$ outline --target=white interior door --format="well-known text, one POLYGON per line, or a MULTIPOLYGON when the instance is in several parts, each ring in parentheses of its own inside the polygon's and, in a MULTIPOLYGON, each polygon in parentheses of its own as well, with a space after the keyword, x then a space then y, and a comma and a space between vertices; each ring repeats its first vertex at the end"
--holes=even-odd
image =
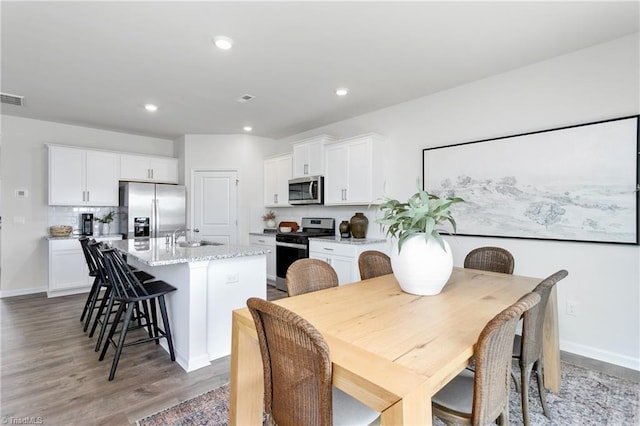
POLYGON ((198 238, 228 244, 238 244, 237 219, 237 171, 195 171, 193 183, 193 214, 192 227, 200 230, 198 238))

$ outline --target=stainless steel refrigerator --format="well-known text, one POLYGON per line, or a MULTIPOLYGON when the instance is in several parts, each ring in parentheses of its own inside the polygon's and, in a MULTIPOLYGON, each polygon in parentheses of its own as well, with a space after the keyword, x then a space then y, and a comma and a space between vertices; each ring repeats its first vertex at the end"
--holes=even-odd
POLYGON ((164 237, 177 229, 186 227, 186 191, 184 186, 177 185, 129 182, 122 182, 119 187, 120 223, 120 229, 125 239, 130 238, 145 238, 164 237))

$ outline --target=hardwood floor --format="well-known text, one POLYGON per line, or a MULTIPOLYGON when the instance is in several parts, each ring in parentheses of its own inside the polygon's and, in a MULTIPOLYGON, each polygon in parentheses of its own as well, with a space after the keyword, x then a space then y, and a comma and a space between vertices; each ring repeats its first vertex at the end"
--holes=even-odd
MULTIPOLYGON (((0 299, 0 329, 1 333, 0 364, 0 412, 2 423, 15 424, 28 417, 49 425, 85 425, 90 424, 119 425, 134 424, 137 420, 213 389, 229 381, 230 357, 217 360, 207 367, 187 373, 176 363, 170 361, 169 355, 159 346, 150 343, 124 348, 114 382, 107 381, 113 355, 113 347, 109 351, 104 361, 100 362, 94 348, 96 338, 88 338, 79 320, 86 294, 47 299, 45 294, 0 299)), ((274 299, 287 296, 269 286, 268 299, 274 299)))

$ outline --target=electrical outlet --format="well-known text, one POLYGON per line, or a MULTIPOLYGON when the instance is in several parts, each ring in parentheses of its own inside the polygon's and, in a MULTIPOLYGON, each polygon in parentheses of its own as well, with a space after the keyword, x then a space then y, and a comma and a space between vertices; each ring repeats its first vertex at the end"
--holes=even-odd
POLYGON ((577 316, 578 312, 578 303, 577 303, 573 301, 567 301, 566 306, 566 314, 572 316, 577 316))
POLYGON ((239 273, 231 273, 226 275, 226 283, 237 283, 239 280, 239 273))

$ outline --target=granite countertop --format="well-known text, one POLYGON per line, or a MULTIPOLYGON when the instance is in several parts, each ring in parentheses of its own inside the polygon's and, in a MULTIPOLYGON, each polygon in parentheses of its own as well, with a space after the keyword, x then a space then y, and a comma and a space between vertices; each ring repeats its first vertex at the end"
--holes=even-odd
POLYGON ((344 244, 357 245, 373 244, 382 243, 386 243, 387 240, 383 238, 342 238, 339 236, 326 236, 322 237, 310 237, 310 239, 320 240, 327 241, 344 244))
MULTIPOLYGON (((49 235, 44 237, 45 239, 50 240, 59 240, 78 239, 82 236, 78 234, 71 234, 71 235, 64 237, 56 237, 49 235)), ((107 235, 89 236, 90 238, 109 239, 122 239, 122 234, 109 234, 107 235)))
POLYGON ((148 239, 132 239, 117 241, 111 241, 109 245, 127 254, 142 263, 152 266, 161 266, 184 263, 235 258, 247 256, 254 256, 266 254, 268 250, 265 250, 258 247, 229 245, 205 245, 197 247, 181 247, 177 244, 174 246, 167 245, 164 238, 150 238, 148 239))

